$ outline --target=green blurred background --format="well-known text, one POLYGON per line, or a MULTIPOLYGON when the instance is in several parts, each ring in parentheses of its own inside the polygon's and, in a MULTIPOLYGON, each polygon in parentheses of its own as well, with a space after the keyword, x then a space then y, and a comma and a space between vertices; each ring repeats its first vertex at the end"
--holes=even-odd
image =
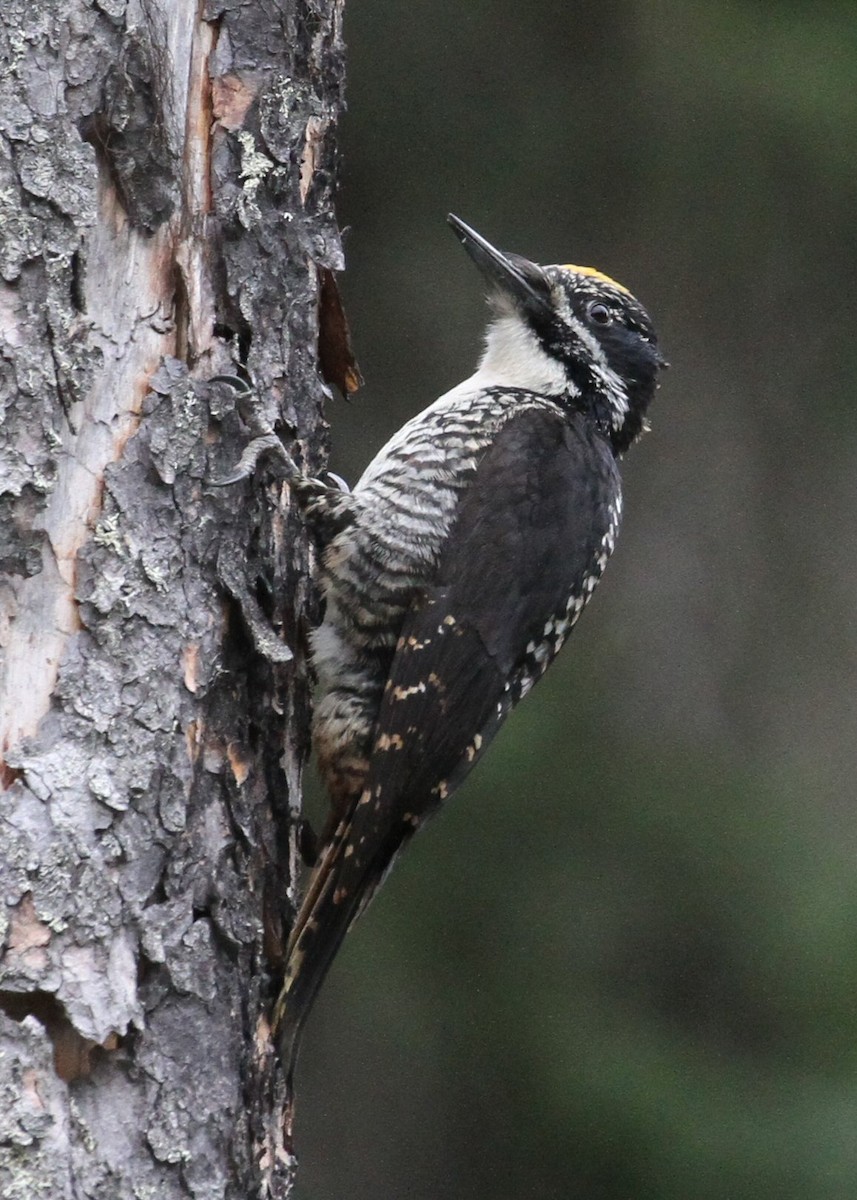
POLYGON ((416 840, 342 950, 309 1026, 299 1071, 300 1200, 462 1200, 579 1197, 595 1200, 853 1200, 857 1195, 857 889, 855 868, 857 505, 857 5, 848 2, 562 3, 545 0, 353 0, 348 7, 349 111, 342 130, 341 220, 350 227, 343 290, 367 387, 351 405, 332 405, 333 467, 352 480, 397 425, 473 370, 485 317, 479 277, 443 223, 452 209, 499 245, 542 261, 593 263, 630 286, 652 312, 671 365, 653 412, 653 431, 625 461, 627 518, 608 576, 566 651, 444 814, 416 840))

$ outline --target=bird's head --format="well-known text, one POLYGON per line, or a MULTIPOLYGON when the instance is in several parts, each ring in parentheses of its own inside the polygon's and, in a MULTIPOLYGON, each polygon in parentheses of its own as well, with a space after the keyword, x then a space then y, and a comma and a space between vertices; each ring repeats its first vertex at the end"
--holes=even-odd
POLYGON ((646 412, 656 391, 659 369, 666 365, 659 353, 652 321, 643 307, 626 288, 593 268, 567 265, 540 266, 515 254, 502 253, 451 213, 447 220, 490 286, 488 297, 495 314, 480 369, 487 380, 555 396, 559 402, 590 412, 610 439, 616 453, 621 455, 646 427, 646 412))

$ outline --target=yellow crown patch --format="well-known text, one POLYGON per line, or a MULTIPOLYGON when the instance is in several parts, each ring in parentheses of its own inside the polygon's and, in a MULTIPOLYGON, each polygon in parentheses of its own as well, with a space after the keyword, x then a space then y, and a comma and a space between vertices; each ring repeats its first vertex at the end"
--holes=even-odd
POLYGON ((615 288, 624 294, 631 295, 629 289, 599 270, 593 267, 568 264, 562 264, 564 270, 591 277, 594 279, 607 284, 615 288))

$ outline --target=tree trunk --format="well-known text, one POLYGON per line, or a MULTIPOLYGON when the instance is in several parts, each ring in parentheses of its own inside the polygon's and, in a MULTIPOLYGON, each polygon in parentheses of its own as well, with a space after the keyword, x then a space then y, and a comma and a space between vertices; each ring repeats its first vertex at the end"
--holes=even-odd
POLYGON ((238 6, 230 0, 4 0, 0 17, 0 364, 0 507, 0 745, 3 789, 0 853, 0 1196, 17 1199, 287 1196, 293 1169, 279 1119, 280 1088, 265 1022, 292 907, 294 835, 307 726, 308 543, 275 473, 262 464, 251 479, 223 489, 211 485, 233 468, 250 436, 273 428, 313 472, 323 464, 322 383, 318 373, 319 297, 342 258, 332 207, 335 125, 342 102, 341 0, 281 0, 238 6), (257 404, 210 377, 245 365, 262 398, 257 404))

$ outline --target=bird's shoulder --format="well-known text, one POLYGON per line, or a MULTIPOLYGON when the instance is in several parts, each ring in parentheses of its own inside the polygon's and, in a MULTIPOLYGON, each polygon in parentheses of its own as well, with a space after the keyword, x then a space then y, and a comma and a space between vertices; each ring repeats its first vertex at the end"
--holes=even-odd
POLYGON ((438 582, 472 618, 493 619, 515 632, 565 602, 568 596, 581 590, 606 541, 612 546, 621 511, 621 484, 617 465, 609 443, 585 415, 553 404, 524 406, 504 422, 478 464, 471 486, 462 494, 439 567, 438 582))

